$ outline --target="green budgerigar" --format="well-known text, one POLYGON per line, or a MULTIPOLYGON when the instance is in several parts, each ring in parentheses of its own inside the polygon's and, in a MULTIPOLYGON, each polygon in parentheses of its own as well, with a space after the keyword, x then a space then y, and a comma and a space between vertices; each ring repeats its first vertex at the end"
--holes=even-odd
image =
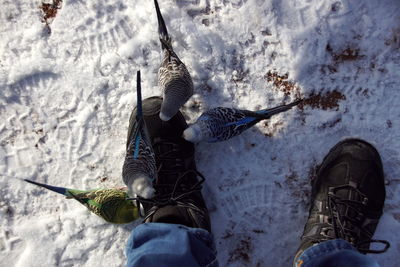
POLYGON ((133 200, 128 200, 128 195, 126 190, 113 188, 114 189, 105 189, 83 190, 71 189, 62 187, 58 187, 40 183, 31 180, 25 179, 25 181, 58 193, 64 195, 69 199, 75 199, 88 208, 92 212, 101 217, 108 222, 118 224, 129 223, 139 218, 138 208, 133 200))

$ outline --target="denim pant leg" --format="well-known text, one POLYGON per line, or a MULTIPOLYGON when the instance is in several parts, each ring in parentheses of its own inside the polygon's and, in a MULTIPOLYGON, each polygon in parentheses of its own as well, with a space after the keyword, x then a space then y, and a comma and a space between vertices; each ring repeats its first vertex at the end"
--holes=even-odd
POLYGON ((136 227, 129 238, 126 249, 127 261, 127 266, 144 266, 148 267, 155 266, 159 267, 164 266, 218 266, 216 258, 216 252, 212 236, 208 231, 198 228, 192 228, 177 224, 157 223, 145 223, 136 227))
POLYGON ((295 266, 298 267, 332 267, 336 266, 345 267, 379 267, 378 263, 371 258, 359 252, 349 243, 344 240, 339 239, 322 242, 309 248, 302 253, 296 261, 295 266))

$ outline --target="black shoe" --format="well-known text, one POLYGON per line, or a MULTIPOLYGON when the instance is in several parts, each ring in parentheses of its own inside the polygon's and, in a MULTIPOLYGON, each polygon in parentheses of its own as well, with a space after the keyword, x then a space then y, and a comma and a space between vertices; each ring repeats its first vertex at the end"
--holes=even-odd
MULTIPOLYGON (((166 122, 160 120, 159 115, 162 99, 158 97, 152 97, 144 100, 142 105, 144 117, 150 137, 156 158, 156 163, 158 171, 158 178, 153 184, 156 191, 153 199, 148 200, 141 198, 138 199, 139 204, 142 208, 142 214, 144 217, 144 222, 159 222, 180 224, 196 228, 202 228, 210 231, 210 221, 208 211, 201 193, 202 183, 205 179, 196 169, 194 158, 194 145, 182 138, 183 131, 187 128, 187 124, 182 114, 179 112, 170 120, 166 122)), ((135 121, 136 109, 134 109, 130 118, 127 141, 127 147, 132 136, 135 121)))
POLYGON ((332 148, 317 171, 317 176, 312 182, 311 206, 308 220, 301 238, 301 244, 296 255, 295 259, 308 247, 321 242, 334 239, 343 239, 349 242, 362 253, 381 253, 386 251, 390 246, 387 241, 377 240, 371 240, 382 214, 385 197, 385 190, 383 170, 380 157, 376 149, 366 142, 358 139, 349 139, 341 142, 332 148), (385 243, 385 248, 381 250, 369 250, 370 243, 385 243))

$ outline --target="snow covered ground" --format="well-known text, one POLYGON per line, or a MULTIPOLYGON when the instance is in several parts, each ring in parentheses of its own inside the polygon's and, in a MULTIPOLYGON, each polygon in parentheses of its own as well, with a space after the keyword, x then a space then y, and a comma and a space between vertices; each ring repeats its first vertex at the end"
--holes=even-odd
MULTIPOLYGON (((187 65, 195 82, 195 95, 182 110, 190 123, 209 107, 222 106, 256 109, 287 103, 299 97, 312 97, 302 109, 296 108, 277 116, 226 142, 198 145, 196 154, 199 169, 207 179, 204 194, 211 209, 211 217, 220 266, 290 266, 308 213, 310 179, 316 166, 335 143, 346 137, 361 137, 374 144, 381 153, 387 182, 387 196, 384 213, 374 238, 388 240, 392 245, 388 252, 380 255, 371 255, 383 266, 400 266, 400 121, 400 2, 396 0, 324 0, 159 0, 176 52, 187 65)), ((161 57, 153 2, 146 0, 64 0, 55 14, 45 22, 40 0, 1 0, 0 19, 0 266, 124 266, 124 245, 134 225, 111 225, 90 213, 78 203, 20 181, 14 178, 29 178, 40 182, 80 189, 122 186, 121 169, 123 163, 128 117, 135 104, 135 73, 139 68, 142 72, 143 97, 161 95, 157 85, 157 71, 161 57)))

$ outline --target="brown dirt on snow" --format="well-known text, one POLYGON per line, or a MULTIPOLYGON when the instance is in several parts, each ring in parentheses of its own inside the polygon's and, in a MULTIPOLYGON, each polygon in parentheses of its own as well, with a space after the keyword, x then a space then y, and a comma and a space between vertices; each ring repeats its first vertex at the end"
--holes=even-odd
POLYGON ((302 109, 307 105, 312 107, 313 108, 317 108, 325 110, 332 109, 336 108, 337 111, 339 107, 339 101, 347 99, 345 98, 347 97, 338 91, 335 90, 324 94, 320 93, 317 94, 313 93, 307 98, 304 99, 303 102, 298 105, 299 108, 302 109))
POLYGON ((247 238, 242 239, 238 242, 236 247, 234 250, 229 252, 229 256, 228 263, 231 263, 236 261, 240 261, 248 263, 250 262, 250 255, 249 255, 252 249, 252 241, 250 237, 245 237, 247 238))
POLYGON ((288 73, 284 74, 285 75, 280 75, 276 72, 274 72, 268 71, 265 75, 264 77, 266 78, 268 82, 272 82, 275 87, 280 90, 287 96, 291 95, 293 93, 298 97, 300 93, 300 87, 299 87, 293 82, 288 80, 288 73))
MULTIPOLYGON (((336 90, 330 92, 324 93, 313 93, 305 98, 301 96, 301 89, 295 82, 288 80, 288 74, 281 75, 276 72, 268 71, 264 77, 275 86, 275 88, 283 92, 287 96, 291 95, 298 99, 303 98, 303 102, 297 106, 303 111, 304 106, 309 106, 313 108, 324 109, 322 110, 333 109, 338 109, 340 100, 346 100, 346 96, 336 90)), ((355 55, 348 51, 349 54, 342 54, 337 56, 343 60, 347 57, 354 57, 355 55)))
POLYGON ((334 51, 330 44, 327 44, 326 49, 326 50, 332 57, 335 63, 339 63, 349 61, 353 61, 361 59, 365 57, 365 55, 360 54, 360 49, 356 47, 348 47, 340 51, 334 51))
POLYGON ((42 3, 40 7, 43 13, 43 16, 42 21, 46 23, 48 26, 51 21, 51 19, 55 18, 57 14, 58 9, 60 9, 62 4, 62 0, 53 0, 53 3, 42 3))

